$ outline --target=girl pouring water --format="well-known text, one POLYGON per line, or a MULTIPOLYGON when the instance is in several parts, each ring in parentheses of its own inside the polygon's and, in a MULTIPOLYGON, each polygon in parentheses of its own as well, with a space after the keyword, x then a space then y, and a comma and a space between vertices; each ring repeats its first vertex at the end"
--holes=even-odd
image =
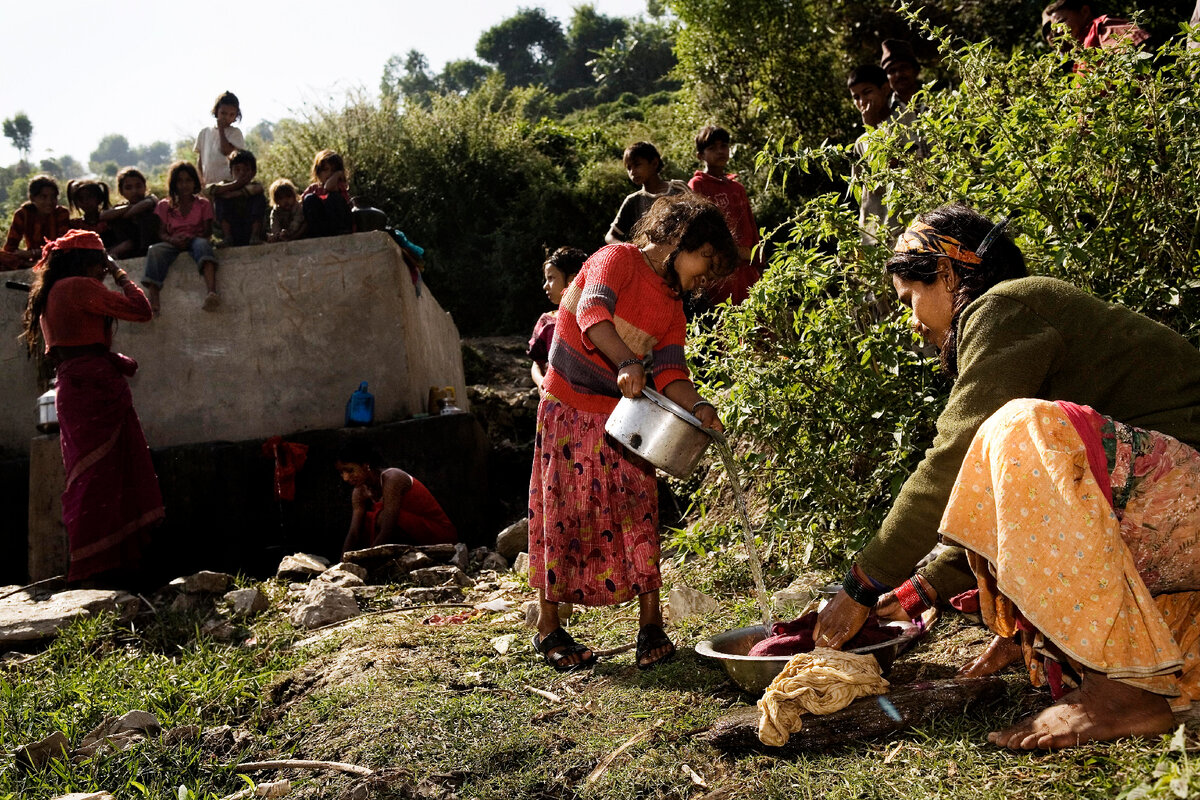
POLYGON ((683 359, 686 327, 681 295, 703 289, 710 280, 727 276, 737 263, 737 250, 722 213, 709 201, 691 194, 657 200, 635 231, 633 242, 606 246, 594 254, 562 296, 539 409, 529 504, 530 583, 539 590, 540 614, 534 644, 548 665, 561 672, 595 663, 595 654, 560 627, 556 604, 611 605, 638 598, 637 665, 645 670, 670 658, 676 649, 662 627, 656 480, 653 468, 606 439, 603 426, 621 397, 636 397, 650 384, 698 417, 705 427, 723 430, 714 407, 696 392, 683 359))

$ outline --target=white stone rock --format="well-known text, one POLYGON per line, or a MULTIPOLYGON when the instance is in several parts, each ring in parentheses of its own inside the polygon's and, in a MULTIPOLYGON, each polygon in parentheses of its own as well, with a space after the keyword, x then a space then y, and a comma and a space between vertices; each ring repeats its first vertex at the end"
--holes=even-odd
POLYGON ((516 639, 516 634, 508 634, 491 639, 491 645, 498 653, 502 655, 506 654, 516 639))
MULTIPOLYGON (((337 586, 349 588, 363 586, 365 582, 363 578, 364 577, 336 566, 327 570, 318 576, 318 580, 324 582, 337 586)), ((361 567, 357 567, 357 569, 364 571, 361 567)))
POLYGON ((316 581, 311 584, 303 599, 291 612, 289 616, 294 625, 308 629, 312 629, 337 622, 357 616, 360 612, 358 605, 351 590, 324 582, 316 581))
POLYGON ((36 769, 41 769, 51 760, 65 758, 69 747, 69 742, 65 734, 61 731, 56 731, 44 739, 21 746, 15 751, 14 756, 17 765, 21 770, 36 769))
POLYGON ((539 602, 536 600, 525 601, 521 608, 524 618, 524 623, 527 627, 536 628, 538 623, 540 610, 539 602))
POLYGON ((230 591, 224 595, 224 600, 229 604, 231 614, 236 617, 249 617, 267 610, 269 606, 269 600, 265 593, 256 587, 230 591))
POLYGON ((137 597, 122 591, 90 590, 77 589, 58 593, 42 600, 32 600, 24 593, 0 600, 0 645, 21 642, 38 641, 54 637, 58 631, 80 617, 107 612, 115 613, 124 623, 132 619, 140 603, 137 597))
POLYGON ((520 552, 528 551, 528 518, 520 520, 504 529, 497 536, 495 550, 508 561, 515 559, 520 552))
POLYGON ((209 571, 201 571, 191 575, 174 579, 169 585, 185 593, 225 593, 234 580, 230 574, 209 571))
POLYGON ((506 572, 509 568, 509 564, 503 555, 497 552, 489 552, 480 565, 480 570, 485 571, 489 570, 497 572, 506 572))
POLYGON ((476 583, 458 567, 447 565, 440 565, 411 571, 409 578, 419 586, 428 587, 447 585, 454 585, 462 587, 470 587, 476 583))
POLYGON ((324 572, 330 565, 328 560, 318 556, 302 553, 297 553, 283 558, 277 571, 277 577, 286 580, 296 579, 303 580, 311 579, 324 572))
POLYGON ((719 602, 714 598, 704 593, 685 585, 680 585, 672 588, 669 593, 668 600, 670 620, 676 622, 698 616, 702 616, 711 613, 719 608, 719 602))
POLYGON ((465 573, 469 567, 469 549, 464 543, 457 543, 455 546, 455 553, 450 559, 448 563, 456 567, 465 573))
POLYGON ((529 570, 529 557, 527 552, 522 552, 517 554, 517 555, 513 562, 512 571, 518 574, 527 574, 529 570))
POLYGON ((344 571, 354 575, 365 581, 368 575, 368 570, 364 567, 358 564, 346 561, 342 561, 334 565, 330 568, 344 571))

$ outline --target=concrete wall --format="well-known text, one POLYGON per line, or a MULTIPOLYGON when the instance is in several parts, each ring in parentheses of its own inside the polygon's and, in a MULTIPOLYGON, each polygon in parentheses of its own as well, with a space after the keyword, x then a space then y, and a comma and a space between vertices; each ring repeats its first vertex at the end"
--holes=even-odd
MULTIPOLYGON (((458 329, 425 286, 418 298, 397 247, 384 232, 372 233, 223 250, 217 280, 223 303, 213 314, 200 309, 205 287, 190 258, 183 254, 173 265, 162 294, 162 315, 148 324, 118 322, 113 347, 138 360, 140 369, 130 382, 138 412, 151 448, 215 441, 241 441, 342 426, 346 400, 364 379, 375 398, 376 422, 392 422, 424 411, 430 386, 455 386, 459 407, 467 408, 458 329)), ((35 432, 36 370, 18 342, 26 295, 6 289, 0 296, 0 409, 0 451, 26 455, 35 432)), ((140 280, 144 263, 139 258, 122 264, 132 277, 140 280)), ((30 281, 28 270, 4 274, 9 280, 30 281)))

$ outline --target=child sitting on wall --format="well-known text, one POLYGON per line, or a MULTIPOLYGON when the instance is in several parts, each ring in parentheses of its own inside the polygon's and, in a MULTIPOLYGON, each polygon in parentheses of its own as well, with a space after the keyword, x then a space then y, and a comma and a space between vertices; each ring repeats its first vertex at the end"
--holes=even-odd
POLYGON ((309 237, 323 237, 350 233, 353 229, 348 179, 344 162, 341 156, 333 150, 326 149, 315 154, 312 172, 313 182, 303 192, 301 200, 309 237))
POLYGON ((267 237, 269 242, 290 241, 304 237, 306 225, 296 186, 287 178, 280 178, 271 184, 269 191, 272 206, 270 214, 270 229, 267 237))
POLYGON ((108 225, 103 212, 111 210, 110 193, 108 185, 101 181, 84 179, 68 181, 67 188, 68 206, 71 212, 78 212, 80 216, 69 219, 71 229, 89 230, 98 234, 107 248, 111 239, 106 233, 108 225))
POLYGON ((220 225, 223 245, 242 246, 263 243, 263 223, 266 213, 266 198, 262 184, 256 180, 257 164, 254 154, 246 149, 238 149, 228 156, 231 178, 205 187, 204 194, 213 200, 215 221, 220 225))
POLYGON ((110 209, 101 216, 107 221, 108 251, 114 259, 144 257, 149 247, 159 241, 160 220, 154 212, 159 200, 155 195, 147 193, 147 184, 144 174, 134 167, 125 167, 118 172, 116 180, 118 192, 126 202, 110 209))
POLYGON ((13 217, 0 257, 0 270, 24 269, 30 267, 40 259, 43 245, 60 237, 70 229, 68 208, 58 205, 59 188, 53 177, 44 174, 36 176, 29 181, 28 192, 29 201, 18 208, 13 217), (24 248, 19 247, 23 242, 24 248))
POLYGON ((169 199, 160 200, 154 211, 161 220, 162 241, 148 249, 143 281, 153 312, 156 316, 160 313, 160 291, 170 266, 182 251, 189 250, 205 281, 208 292, 201 308, 207 311, 214 311, 220 304, 216 283, 217 260, 210 240, 213 224, 212 204, 198 193, 201 187, 199 175, 195 166, 186 162, 177 162, 171 166, 168 175, 169 199))

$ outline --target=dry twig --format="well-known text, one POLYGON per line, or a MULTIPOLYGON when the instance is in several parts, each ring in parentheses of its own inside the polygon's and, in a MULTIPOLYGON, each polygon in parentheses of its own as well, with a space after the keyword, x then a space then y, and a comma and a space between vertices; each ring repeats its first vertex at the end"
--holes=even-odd
POLYGON ((659 719, 653 725, 631 737, 601 761, 586 778, 586 783, 593 784, 601 778, 617 757, 650 736, 663 724, 663 720, 659 719))
POLYGON ((357 765, 341 762, 283 759, 254 762, 248 762, 236 765, 235 772, 246 772, 264 769, 286 769, 331 770, 366 777, 374 775, 374 770, 357 765))

